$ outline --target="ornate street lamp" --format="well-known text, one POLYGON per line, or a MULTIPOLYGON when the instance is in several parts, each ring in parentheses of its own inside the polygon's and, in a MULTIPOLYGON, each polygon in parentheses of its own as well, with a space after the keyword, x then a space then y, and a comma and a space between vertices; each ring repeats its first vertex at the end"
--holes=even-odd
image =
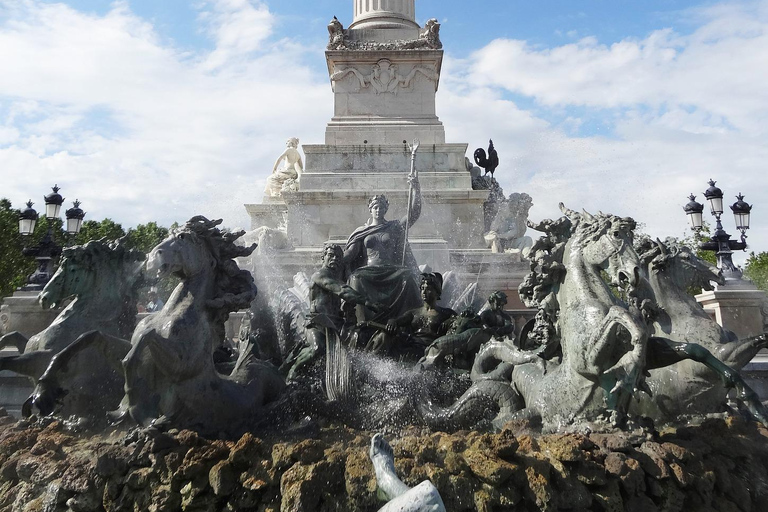
POLYGON ((692 194, 689 197, 690 201, 684 208, 686 215, 688 215, 690 220, 692 229, 696 231, 700 230, 703 225, 703 221, 702 217, 704 206, 696 201, 695 202, 696 196, 692 194))
MULTIPOLYGON (((46 234, 37 246, 23 248, 23 255, 35 258, 37 265, 35 272, 28 277, 27 284, 20 289, 24 291, 40 291, 50 279, 53 274, 55 263, 61 254, 62 248, 54 240, 53 232, 54 220, 59 217, 64 198, 60 195, 58 186, 54 186, 51 193, 44 197, 46 209, 44 214, 48 220, 48 229, 46 234)), ((20 212, 19 219, 19 233, 25 236, 31 235, 34 231, 39 214, 32 208, 33 202, 29 201, 26 209, 20 212)), ((79 233, 85 213, 79 207, 79 201, 74 201, 74 207, 66 211, 67 224, 66 228, 67 234, 74 235, 79 233)))
MULTIPOLYGON (((709 180, 709 188, 703 193, 709 203, 712 215, 716 218, 715 230, 710 240, 702 243, 698 248, 715 252, 717 256, 717 264, 726 279, 732 281, 741 279, 743 273, 733 264, 732 257, 733 251, 740 250, 746 251, 747 246, 746 239, 746 231, 749 227, 750 217, 752 206, 743 201, 744 195, 738 194, 736 203, 730 207, 734 214, 736 226, 741 232, 741 241, 731 240, 731 236, 722 227, 721 216, 724 211, 723 204, 723 193, 714 180, 709 180)), ((702 215, 704 206, 695 201, 695 196, 691 194, 689 203, 684 206, 684 210, 689 217, 692 229, 697 232, 701 231, 703 222, 702 215)))
POLYGON ((65 215, 67 222, 66 232, 70 235, 76 235, 80 232, 85 214, 83 210, 78 207, 82 204, 76 199, 73 203, 73 208, 66 210, 65 215))
POLYGON ((52 220, 59 217, 61 207, 65 199, 57 192, 61 189, 56 185, 52 188, 53 192, 45 196, 44 199, 46 207, 46 219, 52 220))
POLYGON ((32 207, 34 203, 30 199, 26 204, 27 208, 26 208, 20 212, 19 221, 19 233, 24 236, 30 236, 34 231, 38 217, 38 214, 32 207))

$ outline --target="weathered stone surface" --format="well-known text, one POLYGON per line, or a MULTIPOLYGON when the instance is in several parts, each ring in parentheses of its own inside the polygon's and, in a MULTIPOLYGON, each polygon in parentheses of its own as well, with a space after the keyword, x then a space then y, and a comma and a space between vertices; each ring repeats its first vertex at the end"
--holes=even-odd
MULTIPOLYGON (((0 427, 0 510, 68 510, 79 512, 148 510, 154 512, 203 510, 208 511, 321 511, 370 512, 381 506, 376 494, 376 480, 368 455, 369 433, 345 428, 324 428, 315 440, 289 442, 278 437, 260 439, 249 433, 235 441, 210 441, 187 431, 166 433, 169 439, 157 444, 158 435, 129 437, 125 446, 114 437, 71 435, 60 426, 41 428, 33 424, 17 431, 15 424, 0 427), (59 436, 60 451, 44 441, 59 436)), ((395 460, 397 473, 411 487, 427 479, 438 489, 448 510, 461 512, 479 510, 644 510, 655 511, 721 510, 764 511, 768 502, 768 431, 738 422, 715 421, 701 427, 690 426, 664 430, 650 437, 621 434, 513 435, 511 430, 497 434, 463 432, 454 434, 432 433, 410 428, 392 442, 402 459, 395 460)))
POLYGON ((209 483, 214 493, 218 496, 228 496, 234 491, 238 483, 238 477, 231 463, 227 461, 220 461, 211 468, 209 472, 209 483))

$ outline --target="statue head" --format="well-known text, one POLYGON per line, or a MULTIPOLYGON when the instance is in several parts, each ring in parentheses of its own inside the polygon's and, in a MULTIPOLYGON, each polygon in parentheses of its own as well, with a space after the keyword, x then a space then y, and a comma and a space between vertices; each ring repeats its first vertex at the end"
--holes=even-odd
POLYGON ((286 145, 288 147, 293 148, 297 148, 299 144, 299 139, 295 137, 292 137, 287 140, 286 145))
POLYGON ((331 243, 327 243, 324 247, 322 255, 322 263, 324 267, 334 270, 338 269, 340 267, 343 257, 343 250, 339 244, 331 243))
POLYGON ((421 274, 421 287, 422 297, 426 302, 430 302, 430 299, 439 300, 441 297, 443 281, 442 274, 434 272, 426 272, 421 274))
POLYGON ((383 219, 388 210, 389 206, 389 202, 385 195, 374 195, 369 201, 368 207, 371 214, 371 218, 374 219, 378 218, 383 219))
POLYGON ((531 196, 526 193, 511 193, 507 203, 510 211, 518 215, 527 217, 529 211, 533 205, 531 196))
POLYGON ((488 301, 492 309, 499 309, 506 305, 508 301, 508 296, 502 291, 494 291, 489 297, 488 301))

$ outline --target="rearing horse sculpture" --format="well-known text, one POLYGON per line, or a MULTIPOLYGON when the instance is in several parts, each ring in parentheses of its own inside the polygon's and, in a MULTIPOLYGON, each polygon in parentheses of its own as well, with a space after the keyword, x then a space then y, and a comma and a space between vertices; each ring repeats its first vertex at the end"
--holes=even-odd
POLYGON ((710 290, 712 282, 724 285, 722 274, 718 268, 698 258, 689 248, 670 240, 664 242, 645 239, 636 244, 645 268, 645 278, 636 292, 640 298, 654 300, 659 309, 653 320, 654 334, 677 342, 696 343, 701 349, 692 344, 688 346, 688 352, 695 352, 691 358, 679 362, 673 366, 652 370, 648 383, 653 395, 653 401, 646 396, 637 397, 639 402, 634 406, 637 411, 656 417, 673 418, 682 413, 714 412, 723 406, 728 390, 718 372, 706 367, 706 363, 718 365, 718 360, 737 372, 755 356, 760 349, 768 346, 765 335, 737 341, 736 335, 724 329, 711 318, 689 292, 692 288, 710 290))
MULTIPOLYGON (((766 409, 736 371, 709 352, 708 347, 729 361, 742 365, 765 341, 761 336, 745 344, 733 343, 731 335, 712 322, 691 298, 684 300, 683 296, 692 276, 680 274, 671 279, 672 265, 667 274, 652 271, 650 281, 640 272, 641 260, 632 246, 634 221, 613 216, 581 214, 563 208, 573 227, 566 241, 543 245, 534 258, 534 270, 521 288, 521 295, 529 306, 538 306, 537 323, 551 322, 547 337, 559 340, 563 354, 561 364, 545 369, 543 364, 521 364, 528 355, 503 344, 492 343, 485 346, 477 356, 473 370, 473 385, 457 403, 447 410, 436 412, 427 410, 425 416, 429 423, 457 426, 468 418, 473 421, 480 417, 489 397, 498 403, 500 413, 494 421, 495 426, 522 414, 537 414, 550 426, 611 411, 623 416, 630 407, 657 418, 664 417, 647 404, 664 405, 665 401, 686 403, 688 399, 714 393, 722 403, 727 389, 736 388, 737 397, 760 422, 768 423, 766 409), (603 279, 603 270, 612 284, 627 291, 627 302, 617 299, 603 279), (631 405, 630 400, 637 390, 643 390, 654 396, 631 405), (647 370, 655 370, 652 390, 642 377, 647 370), (539 284, 546 285, 537 293, 526 293, 539 284), (715 388, 712 381, 717 375, 724 385, 715 388), (694 337, 678 341, 667 337, 677 335, 694 337), (468 415, 466 409, 473 409, 476 414, 468 415), (667 371, 657 370, 675 365, 667 371)), ((676 262, 656 260, 652 268, 658 270, 676 262)), ((665 254, 645 254, 647 262, 665 254)))
POLYGON ((125 393, 115 418, 132 418, 139 425, 171 425, 178 428, 190 428, 206 434, 237 431, 253 421, 261 406, 276 399, 284 389, 284 382, 272 364, 256 360, 249 351, 242 352, 231 375, 221 375, 215 370, 213 352, 224 336, 224 324, 230 312, 247 308, 257 292, 250 273, 239 268, 233 258, 249 255, 256 247, 239 247, 233 242, 245 232, 230 233, 216 228, 222 221, 212 221, 197 215, 153 249, 147 260, 147 271, 156 273, 159 279, 172 274, 182 279, 161 311, 142 320, 134 332, 130 342, 122 342, 121 351, 115 349, 120 343, 96 332, 82 337, 52 362, 35 391, 33 403, 49 411, 51 401, 56 399, 63 384, 61 373, 72 359, 94 348, 121 358, 125 377, 125 393))
POLYGON ((54 355, 64 349, 84 333, 95 330, 111 335, 128 338, 136 325, 136 286, 145 257, 142 252, 128 249, 121 240, 109 243, 103 239, 78 246, 64 249, 60 266, 40 294, 39 301, 43 308, 52 308, 71 298, 75 298, 45 330, 31 337, 28 341, 20 333, 9 333, 0 340, 0 347, 14 343, 22 354, 0 358, 0 369, 9 370, 28 376, 35 381, 42 375, 54 355))
POLYGON ((473 373, 474 384, 452 407, 444 411, 424 411, 427 423, 450 424, 453 418, 466 418, 465 408, 484 403, 480 396, 489 394, 484 390, 493 390, 492 398, 498 402, 502 412, 493 422, 497 427, 516 416, 541 416, 547 424, 554 425, 572 422, 578 418, 593 418, 609 410, 624 416, 635 388, 641 386, 649 331, 639 310, 630 308, 614 295, 601 276, 601 272, 610 271, 612 281, 636 284, 639 278, 640 262, 632 243, 634 220, 610 215, 577 214, 561 205, 573 226, 565 248, 558 249, 556 259, 562 258, 565 272, 560 279, 550 282, 549 309, 560 309, 552 320, 562 346, 563 356, 561 364, 550 363, 547 368, 541 363, 518 364, 528 356, 498 343, 488 343, 478 355, 473 373), (487 358, 501 359, 503 365, 486 377, 481 369, 487 358), (505 377, 509 379, 506 389, 498 387, 505 377))

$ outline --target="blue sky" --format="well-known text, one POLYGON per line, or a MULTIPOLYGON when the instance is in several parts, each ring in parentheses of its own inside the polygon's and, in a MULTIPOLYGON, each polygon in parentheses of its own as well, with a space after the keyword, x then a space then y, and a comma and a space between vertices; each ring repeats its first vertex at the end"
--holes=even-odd
MULTIPOLYGON (((110 217, 128 226, 154 219, 167 225, 198 213, 224 218, 227 225, 249 227, 243 204, 260 201, 265 180, 287 137, 296 135, 305 143, 319 143, 332 112, 332 98, 323 54, 328 20, 335 14, 347 26, 353 14, 349 0, 171 0, 79 1, 0 0, 0 193, 18 205, 58 181, 68 199, 81 198, 89 218, 110 217)), ((690 191, 701 195, 710 176, 718 180, 728 199, 742 191, 756 207, 750 241, 756 251, 768 250, 768 192, 764 176, 768 148, 768 0, 709 2, 675 1, 453 1, 417 0, 417 21, 439 18, 445 57, 437 107, 450 142, 468 142, 471 151, 493 137, 503 159, 499 175, 506 192, 525 191, 534 197, 533 219, 557 215, 557 203, 633 216, 655 236, 683 235, 686 223, 681 207, 690 191)))

